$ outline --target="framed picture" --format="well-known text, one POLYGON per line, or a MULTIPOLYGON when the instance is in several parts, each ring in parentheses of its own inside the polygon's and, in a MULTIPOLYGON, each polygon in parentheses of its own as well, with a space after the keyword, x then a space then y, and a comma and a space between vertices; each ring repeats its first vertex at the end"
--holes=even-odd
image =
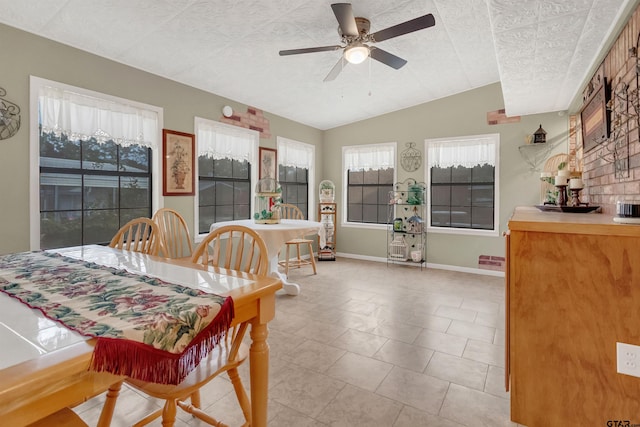
POLYGON ((603 143, 609 136, 609 115, 606 106, 607 101, 606 84, 606 78, 601 85, 596 89, 586 101, 580 113, 582 128, 582 137, 584 152, 588 152, 599 144, 603 143))
POLYGON ((163 196, 186 195, 194 195, 195 169, 194 165, 195 153, 195 135, 186 133, 163 129, 163 196))
POLYGON ((273 149, 259 147, 259 179, 267 178, 278 179, 277 174, 277 150, 273 149))

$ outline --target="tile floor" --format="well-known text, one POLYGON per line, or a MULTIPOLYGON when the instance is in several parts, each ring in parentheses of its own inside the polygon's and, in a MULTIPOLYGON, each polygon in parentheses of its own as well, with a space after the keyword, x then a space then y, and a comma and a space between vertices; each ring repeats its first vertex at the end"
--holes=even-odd
MULTIPOLYGON (((290 271, 290 279, 301 284, 301 294, 297 296, 277 295, 277 316, 270 324, 270 364, 269 427, 333 426, 402 427, 431 426, 518 426, 509 421, 509 395, 504 390, 504 279, 497 277, 453 272, 339 258, 336 262, 319 262, 317 275, 312 275, 307 268, 290 271)), ((243 419, 230 383, 225 376, 214 380, 202 392, 203 407, 230 426, 241 425, 243 419)), ((123 389, 117 405, 112 427, 128 426, 161 404, 130 389, 123 389)), ((89 425, 96 425, 104 397, 99 396, 74 408, 89 425)), ((200 426, 204 424, 179 410, 177 426, 200 426)), ((248 367, 246 363, 241 374, 248 388, 248 367)), ((160 420, 150 425, 159 426, 160 420)))

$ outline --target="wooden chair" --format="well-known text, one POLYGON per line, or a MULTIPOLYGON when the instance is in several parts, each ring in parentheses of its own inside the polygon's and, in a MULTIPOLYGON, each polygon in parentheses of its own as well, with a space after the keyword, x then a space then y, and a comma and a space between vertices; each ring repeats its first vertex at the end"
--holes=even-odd
MULTIPOLYGON (((251 426, 251 404, 240 378, 238 368, 249 356, 249 347, 242 342, 248 326, 247 321, 233 326, 226 336, 198 366, 179 385, 166 385, 130 379, 125 380, 128 385, 152 397, 166 400, 163 408, 149 415, 134 425, 134 427, 144 426, 162 415, 163 427, 174 426, 178 406, 182 409, 208 424, 215 426, 227 426, 200 409, 200 396, 199 389, 221 373, 227 372, 235 391, 239 403, 245 418, 245 426, 251 426)), ((221 267, 266 276, 268 269, 268 261, 266 245, 262 239, 255 231, 243 226, 226 226, 210 232, 196 248, 191 258, 192 262, 221 267)))
POLYGON ((155 222, 148 218, 141 217, 133 219, 120 228, 111 241, 109 245, 110 247, 148 254, 157 255, 161 247, 158 228, 155 222))
POLYGON ((257 232, 247 227, 236 225, 228 225, 216 229, 210 232, 202 241, 194 251, 191 259, 192 263, 217 266, 228 269, 261 275, 266 275, 268 270, 268 261, 266 245, 263 240, 257 232))
MULTIPOLYGON (((305 265, 311 265, 313 269, 314 274, 317 274, 315 261, 312 244, 314 240, 306 239, 302 236, 302 237, 290 240, 286 242, 285 241, 286 249, 285 259, 277 263, 285 268, 285 275, 288 276, 289 268, 299 268, 305 265), (309 259, 305 259, 301 257, 301 246, 307 245, 309 255, 309 259), (296 251, 296 257, 294 260, 290 260, 290 248, 295 245, 296 251)), ((295 219, 304 220, 304 216, 301 210, 297 206, 284 203, 279 205, 281 219, 295 219)))
POLYGON ((193 246, 189 230, 185 220, 177 211, 167 208, 161 208, 155 212, 152 219, 158 226, 162 243, 160 255, 169 258, 190 258, 193 251, 193 246))
POLYGON ((46 417, 45 418, 28 425, 27 427, 89 427, 74 411, 69 408, 63 408, 57 412, 46 417))

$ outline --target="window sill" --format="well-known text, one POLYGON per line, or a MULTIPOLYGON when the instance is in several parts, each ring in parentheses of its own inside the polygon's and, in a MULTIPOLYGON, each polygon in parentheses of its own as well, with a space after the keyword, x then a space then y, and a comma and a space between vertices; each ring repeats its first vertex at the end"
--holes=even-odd
POLYGON ((341 226, 345 228, 354 228, 367 229, 386 230, 388 226, 388 224, 383 224, 365 223, 347 222, 343 222, 342 221, 341 226))
POLYGON ((447 234, 464 235, 486 237, 499 237, 499 230, 481 230, 461 228, 435 227, 427 227, 427 233, 440 234, 447 234))

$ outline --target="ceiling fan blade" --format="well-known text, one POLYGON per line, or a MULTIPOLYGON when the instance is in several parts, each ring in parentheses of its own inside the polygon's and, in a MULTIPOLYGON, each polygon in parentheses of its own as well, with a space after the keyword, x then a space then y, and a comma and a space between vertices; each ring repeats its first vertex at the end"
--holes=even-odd
POLYGON ((344 58, 341 56, 339 60, 329 73, 325 78, 323 81, 326 82, 334 80, 339 74, 342 70, 344 68, 345 62, 344 58))
POLYGON ((350 3, 336 3, 331 5, 333 11, 336 18, 338 22, 343 35, 352 36, 358 36, 359 34, 355 18, 353 14, 352 7, 350 3))
POLYGON ((376 47, 370 47, 370 56, 374 59, 378 61, 395 69, 398 69, 404 66, 408 62, 403 59, 384 50, 380 49, 376 47))
POLYGON ((427 28, 435 25, 435 20, 432 14, 429 14, 422 16, 388 28, 379 31, 370 35, 374 42, 379 42, 402 35, 427 28))
POLYGON ((334 46, 328 46, 309 48, 296 49, 286 50, 281 50, 279 53, 280 56, 294 55, 298 54, 311 53, 317 52, 332 51, 337 50, 343 47, 335 44, 334 46))

